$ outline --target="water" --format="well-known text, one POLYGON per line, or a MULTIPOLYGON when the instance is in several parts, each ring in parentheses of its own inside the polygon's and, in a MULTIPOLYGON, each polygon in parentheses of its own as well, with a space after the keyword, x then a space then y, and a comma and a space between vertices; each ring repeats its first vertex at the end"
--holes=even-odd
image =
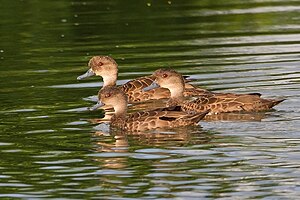
POLYGON ((0 63, 1 67, 0 80, 1 101, 0 116, 0 197, 33 199, 50 198, 79 199, 95 198, 110 199, 239 199, 243 198, 294 199, 300 195, 300 146, 299 133, 300 110, 299 106, 300 66, 300 47, 299 0, 207 1, 112 1, 64 1, 35 2, 29 1, 2 1, 0 9, 0 63), (80 82, 75 78, 87 69, 87 62, 90 57, 99 54, 113 56, 119 64, 119 84, 123 83, 133 78, 149 74, 160 67, 171 67, 195 79, 193 83, 213 91, 242 93, 261 92, 265 98, 284 98, 288 99, 272 111, 250 115, 242 118, 236 115, 226 120, 226 115, 220 122, 213 119, 201 122, 201 126, 161 131, 151 134, 138 134, 124 135, 106 132, 107 126, 97 124, 104 112, 87 112, 85 108, 94 104, 86 99, 96 94, 101 84, 99 77, 80 82))

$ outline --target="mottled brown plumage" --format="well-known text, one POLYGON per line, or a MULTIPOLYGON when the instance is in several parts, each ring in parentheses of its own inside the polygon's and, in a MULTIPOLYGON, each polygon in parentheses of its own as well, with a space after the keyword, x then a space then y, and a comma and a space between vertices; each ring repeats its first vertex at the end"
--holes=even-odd
POLYGON ((193 111, 200 112, 204 111, 209 110, 213 113, 248 111, 248 112, 261 111, 269 110, 269 109, 283 101, 283 99, 281 100, 265 99, 261 98, 259 93, 245 94, 221 93, 210 93, 199 96, 198 98, 192 101, 184 101, 183 98, 184 83, 181 75, 175 71, 170 69, 160 69, 155 71, 153 75, 155 78, 155 82, 162 87, 169 89, 171 93, 171 97, 168 102, 168 106, 180 106, 182 111, 193 111))
MULTIPOLYGON (((141 77, 130 81, 121 86, 119 86, 122 91, 124 91, 127 96, 130 103, 156 99, 169 98, 170 94, 169 90, 165 88, 158 88, 151 90, 147 91, 143 91, 142 89, 149 86, 153 83, 154 77, 150 76, 144 76, 146 77, 141 77)), ((80 80, 94 75, 103 77, 103 88, 107 86, 115 86, 116 84, 118 73, 118 65, 114 59, 108 56, 95 56, 90 59, 88 66, 91 68, 85 73, 76 79, 80 80)), ((192 96, 209 93, 207 90, 196 88, 190 84, 185 83, 186 90, 184 93, 185 96, 192 96)))
POLYGON ((123 91, 119 87, 111 86, 107 86, 99 91, 98 95, 100 103, 114 107, 114 114, 111 119, 111 125, 122 129, 128 131, 143 131, 158 128, 171 128, 190 125, 194 125, 198 123, 208 112, 196 113, 189 114, 181 111, 171 111, 160 109, 150 111, 146 111, 138 112, 127 114, 127 98, 123 91))

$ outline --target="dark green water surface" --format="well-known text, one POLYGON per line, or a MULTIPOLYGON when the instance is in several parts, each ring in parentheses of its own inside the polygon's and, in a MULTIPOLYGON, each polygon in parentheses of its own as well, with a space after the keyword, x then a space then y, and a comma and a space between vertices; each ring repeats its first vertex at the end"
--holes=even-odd
POLYGON ((298 199, 300 194, 300 23, 300 0, 227 0, 221 1, 203 0, 139 1, 127 0, 105 1, 52 1, 2 0, 0 8, 0 100, 0 197, 32 199, 54 198, 71 199, 253 199, 257 198, 274 199, 298 199), (151 74, 155 70, 162 67, 171 67, 193 78, 193 84, 214 91, 243 93, 260 92, 266 98, 286 98, 287 100, 271 111, 221 121, 209 120, 203 121, 199 127, 190 127, 148 134, 137 134, 121 135, 105 131, 106 126, 94 123, 103 116, 103 111, 89 112, 85 109, 92 105, 86 98, 96 94, 101 85, 100 77, 79 82, 75 78, 87 70, 87 63, 92 55, 111 55, 119 64, 119 84, 140 76, 151 74))

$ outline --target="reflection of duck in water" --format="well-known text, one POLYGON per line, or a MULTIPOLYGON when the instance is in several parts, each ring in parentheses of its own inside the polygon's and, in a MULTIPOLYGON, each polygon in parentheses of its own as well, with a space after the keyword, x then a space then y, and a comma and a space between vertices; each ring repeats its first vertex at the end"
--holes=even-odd
POLYGON ((165 108, 148 111, 143 111, 127 114, 127 98, 123 91, 119 88, 115 87, 105 87, 99 91, 99 102, 90 110, 94 110, 106 104, 112 106, 114 109, 114 114, 111 119, 111 126, 121 128, 119 129, 131 132, 138 131, 142 131, 159 128, 172 128, 191 125, 195 125, 209 112, 193 113, 189 114, 181 111, 171 110, 165 108))
POLYGON ((165 147, 168 146, 180 146, 193 145, 207 143, 214 137, 210 134, 205 131, 200 127, 192 127, 186 126, 184 127, 179 127, 175 129, 162 129, 155 132, 139 132, 129 133, 128 137, 131 143, 138 145, 161 146, 165 147))
MULTIPOLYGON (((127 135, 119 131, 119 134, 115 134, 113 135, 114 141, 113 143, 107 143, 102 140, 96 142, 96 149, 94 149, 98 152, 120 153, 127 153, 128 151, 128 142, 127 135)), ((124 168, 127 166, 126 163, 126 159, 123 157, 108 157, 110 158, 102 159, 104 158, 94 160, 99 161, 101 160, 103 163, 103 167, 116 169, 117 168, 124 168)), ((101 138, 104 132, 100 131, 96 131, 93 135, 97 138, 101 138)))
MULTIPOLYGON (((128 97, 129 103, 144 101, 154 99, 169 98, 170 94, 169 90, 164 88, 160 88, 154 89, 150 91, 143 91, 142 89, 151 85, 154 79, 152 76, 144 76, 146 77, 141 77, 130 81, 119 87, 128 97)), ((89 64, 90 69, 84 74, 78 77, 77 79, 80 80, 96 75, 97 76, 101 76, 103 79, 103 88, 110 86, 116 86, 116 84, 118 73, 118 66, 115 60, 108 56, 95 56, 90 59, 89 64)), ((191 96, 209 93, 207 90, 196 88, 190 84, 185 83, 184 88, 185 86, 184 96, 191 96)))
MULTIPOLYGON (((124 132, 114 128, 110 129, 109 136, 111 138, 116 142, 112 142, 114 143, 109 142, 105 143, 102 138, 99 142, 97 140, 97 145, 99 145, 99 148, 97 148, 97 151, 106 152, 127 152, 128 148, 131 143, 138 145, 161 146, 176 146, 193 145, 205 143, 209 142, 215 136, 205 131, 200 127, 193 127, 181 127, 174 129, 162 129, 159 131, 136 132, 132 132, 124 133, 124 132)), ((100 138, 106 136, 107 138, 107 134, 101 131, 95 131, 94 136, 100 138)))
MULTIPOLYGON (((216 136, 213 134, 203 131, 200 126, 190 126, 186 127, 181 127, 171 130, 154 133, 155 132, 127 132, 125 133, 115 128, 110 128, 109 136, 105 133, 105 137, 99 130, 93 134, 94 148, 92 151, 94 151, 93 161, 98 162, 100 174, 98 177, 102 188, 111 188, 115 189, 116 186, 114 181, 122 182, 124 179, 123 177, 127 175, 126 172, 130 172, 129 177, 138 176, 136 180, 140 180, 140 177, 147 176, 150 172, 145 169, 154 167, 153 163, 158 162, 162 159, 171 156, 173 151, 177 146, 180 149, 193 147, 196 145, 210 144, 211 142, 216 136), (154 152, 146 149, 153 149, 154 146, 157 151, 154 152), (142 162, 147 158, 151 162, 142 162), (144 150, 141 153, 138 149, 144 150), (139 170, 141 165, 143 170, 139 170), (162 148, 162 152, 158 151, 162 148)), ((121 185, 132 184, 132 182, 126 181, 121 185)), ((173 163, 175 168, 176 163, 173 163)))
POLYGON ((184 89, 184 84, 183 79, 181 75, 175 71, 170 69, 161 69, 155 71, 153 75, 155 79, 152 85, 143 90, 151 90, 152 88, 163 87, 169 89, 171 93, 171 97, 166 105, 171 106, 178 106, 183 111, 194 111, 199 112, 203 111, 210 110, 212 114, 215 114, 227 112, 253 112, 269 110, 276 105, 283 101, 283 100, 264 99, 259 96, 261 95, 256 93, 252 94, 244 94, 222 93, 213 93, 202 95, 192 101, 184 101, 183 91, 184 89))

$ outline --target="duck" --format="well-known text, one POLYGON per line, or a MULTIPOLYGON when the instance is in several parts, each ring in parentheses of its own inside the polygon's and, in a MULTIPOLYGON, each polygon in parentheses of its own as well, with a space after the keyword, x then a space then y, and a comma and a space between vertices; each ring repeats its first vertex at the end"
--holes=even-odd
POLYGON ((206 111, 199 113, 187 113, 182 111, 170 110, 166 108, 162 108, 148 111, 141 111, 127 114, 127 108, 128 100, 127 96, 124 92, 120 87, 112 86, 108 86, 103 88, 99 91, 98 96, 99 101, 92 107, 89 110, 93 111, 105 105, 113 107, 114 112, 111 118, 110 126, 115 127, 124 131, 133 132, 147 131, 148 130, 162 128, 173 128, 185 126, 196 125, 198 124, 200 120, 204 118, 208 111, 206 111))
POLYGON ((170 98, 167 103, 167 106, 178 109, 185 112, 202 112, 210 109, 210 114, 215 114, 231 112, 256 112, 265 111, 269 110, 280 103, 286 99, 266 99, 262 98, 260 93, 239 94, 231 93, 214 93, 204 94, 197 97, 193 100, 189 101, 184 99, 183 90, 184 92, 184 83, 182 75, 176 71, 172 69, 157 69, 153 74, 154 80, 151 85, 143 89, 146 91, 150 90, 154 88, 161 87, 166 88, 170 90, 170 98))
MULTIPOLYGON (((170 91, 165 88, 158 88, 151 90, 147 91, 143 91, 143 88, 150 86, 153 82, 154 78, 151 76, 143 76, 145 77, 140 77, 132 80, 120 86, 119 86, 121 90, 125 92, 128 97, 129 103, 141 102, 149 100, 166 99, 170 98, 170 91)), ((87 72, 77 77, 77 80, 82 80, 94 76, 101 76, 103 79, 103 88, 110 86, 116 86, 116 82, 118 77, 118 65, 116 61, 112 57, 100 55, 101 56, 94 56, 89 60, 88 64, 89 68, 87 72)), ((192 96, 205 94, 210 93, 209 91, 201 88, 198 88, 186 82, 190 81, 185 77, 185 86, 184 96, 192 96)))

